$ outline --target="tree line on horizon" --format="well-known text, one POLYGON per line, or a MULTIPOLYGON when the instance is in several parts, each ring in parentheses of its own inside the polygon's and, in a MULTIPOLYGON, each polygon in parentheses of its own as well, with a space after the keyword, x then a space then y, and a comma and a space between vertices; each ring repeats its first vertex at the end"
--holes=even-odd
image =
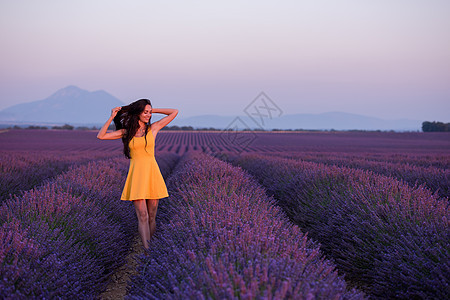
MULTIPOLYGON (((95 126, 90 127, 86 126, 82 126, 76 127, 69 124, 65 124, 61 126, 56 125, 54 126, 42 126, 30 125, 26 127, 23 127, 16 125, 15 126, 6 128, 7 129, 39 129, 44 130, 48 129, 61 130, 99 130, 99 127, 95 126)), ((422 132, 450 132, 450 123, 445 123, 436 121, 430 122, 425 120, 422 124, 422 132)), ((211 127, 207 128, 195 128, 191 126, 180 126, 175 125, 171 126, 166 126, 161 130, 174 131, 224 131, 223 129, 219 129, 211 127)), ((264 131, 338 131, 333 129, 327 130, 300 129, 273 129, 271 130, 261 130, 264 131)), ((381 132, 381 130, 358 130, 344 130, 347 131, 372 131, 381 132)), ((114 124, 111 124, 108 129, 111 130, 115 130, 114 124)), ((230 127, 229 131, 234 131, 230 127)))
POLYGON ((434 122, 424 121, 422 124, 422 131, 425 132, 449 132, 450 130, 450 123, 446 123, 433 121, 434 122))

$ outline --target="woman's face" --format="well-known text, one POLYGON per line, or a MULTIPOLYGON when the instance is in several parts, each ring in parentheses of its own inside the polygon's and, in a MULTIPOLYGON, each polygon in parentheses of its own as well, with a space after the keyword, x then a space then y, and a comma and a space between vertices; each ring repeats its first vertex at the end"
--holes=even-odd
POLYGON ((148 123, 152 114, 152 109, 151 105, 146 105, 144 110, 139 116, 140 121, 145 122, 143 123, 148 123))

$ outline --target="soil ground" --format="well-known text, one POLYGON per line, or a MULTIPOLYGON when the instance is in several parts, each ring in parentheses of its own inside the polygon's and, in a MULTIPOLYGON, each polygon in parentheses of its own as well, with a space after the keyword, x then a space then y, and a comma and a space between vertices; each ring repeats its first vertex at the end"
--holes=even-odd
POLYGON ((137 235, 134 240, 132 245, 132 249, 129 254, 126 258, 126 263, 115 272, 112 276, 111 281, 104 292, 100 295, 100 299, 105 300, 111 300, 124 299, 126 293, 126 289, 128 282, 132 276, 137 274, 136 270, 137 264, 136 260, 133 258, 137 255, 142 253, 143 251, 139 235, 137 235))

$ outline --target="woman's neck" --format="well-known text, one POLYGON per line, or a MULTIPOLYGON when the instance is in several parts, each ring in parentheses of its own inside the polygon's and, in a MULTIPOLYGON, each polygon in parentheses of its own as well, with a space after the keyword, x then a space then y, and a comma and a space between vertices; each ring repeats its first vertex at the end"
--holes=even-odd
POLYGON ((144 136, 146 132, 146 124, 142 123, 139 123, 140 127, 137 130, 135 134, 135 136, 140 137, 144 136))

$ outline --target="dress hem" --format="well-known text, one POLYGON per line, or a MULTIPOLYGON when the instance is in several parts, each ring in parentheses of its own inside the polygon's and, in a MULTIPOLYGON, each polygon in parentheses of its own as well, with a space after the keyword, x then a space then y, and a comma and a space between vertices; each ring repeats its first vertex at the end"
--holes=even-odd
POLYGON ((136 200, 149 199, 153 199, 151 200, 157 199, 161 199, 169 197, 169 195, 165 196, 151 197, 142 197, 130 199, 122 199, 122 198, 119 200, 124 201, 132 201, 136 200))

